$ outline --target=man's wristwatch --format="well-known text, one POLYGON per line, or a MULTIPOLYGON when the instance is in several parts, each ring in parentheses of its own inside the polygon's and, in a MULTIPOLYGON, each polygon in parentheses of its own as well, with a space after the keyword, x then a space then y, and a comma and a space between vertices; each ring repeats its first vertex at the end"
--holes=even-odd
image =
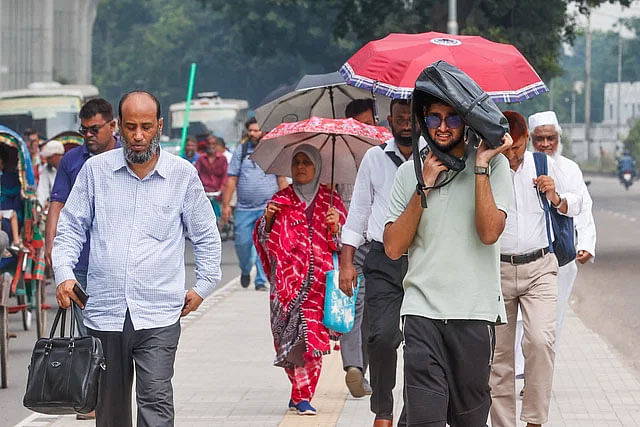
POLYGON ((474 173, 477 175, 485 175, 489 176, 489 167, 475 166, 474 169, 474 173))
POLYGON ((556 194, 558 197, 560 201, 559 202, 557 205, 553 204, 553 202, 551 202, 551 205, 555 208, 557 209, 558 208, 561 206, 564 200, 560 195, 560 194, 556 192, 556 194))

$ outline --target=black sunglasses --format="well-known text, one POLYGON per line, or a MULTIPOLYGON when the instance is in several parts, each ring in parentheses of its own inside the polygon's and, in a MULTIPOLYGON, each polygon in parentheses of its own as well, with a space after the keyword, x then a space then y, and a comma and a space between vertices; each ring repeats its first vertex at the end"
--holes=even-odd
MULTIPOLYGON (((444 119, 446 126, 451 129, 456 129, 462 126, 462 118, 458 115, 451 115, 444 119)), ((427 115, 425 118, 428 129, 436 129, 441 126, 442 120, 441 116, 435 115, 427 115)))
POLYGON ((107 121, 101 125, 95 125, 87 127, 81 125, 77 132, 84 136, 85 136, 90 133, 94 135, 97 135, 100 130, 101 129, 106 125, 110 123, 111 123, 111 121, 107 121))

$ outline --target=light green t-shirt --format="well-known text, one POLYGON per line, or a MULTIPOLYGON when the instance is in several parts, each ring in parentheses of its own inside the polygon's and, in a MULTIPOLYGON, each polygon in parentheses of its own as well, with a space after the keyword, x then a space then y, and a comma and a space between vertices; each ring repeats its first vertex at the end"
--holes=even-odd
MULTIPOLYGON (((482 320, 506 324, 506 315, 501 291, 499 258, 500 252, 499 242, 492 245, 485 245, 479 239, 475 225, 475 152, 468 156, 465 168, 449 183, 439 189, 431 190, 427 196, 427 207, 423 212, 414 240, 408 251, 408 270, 404 280, 405 294, 400 315, 415 315, 435 319, 448 319, 482 320)), ((393 222, 404 212, 416 190, 416 180, 413 161, 407 161, 398 170, 391 193, 387 223, 393 222)), ((490 163, 490 183, 496 207, 506 213, 513 198, 511 178, 507 158, 499 154, 490 163)))

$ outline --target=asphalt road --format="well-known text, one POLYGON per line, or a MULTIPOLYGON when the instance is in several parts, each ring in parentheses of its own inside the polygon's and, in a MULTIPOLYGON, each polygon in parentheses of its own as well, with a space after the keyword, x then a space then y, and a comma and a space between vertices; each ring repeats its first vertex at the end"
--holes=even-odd
MULTIPOLYGON (((6 427, 13 426, 32 413, 22 406, 22 399, 26 385, 27 369, 34 343, 36 339, 35 322, 34 317, 32 330, 24 331, 20 314, 11 314, 9 318, 9 331, 15 333, 17 337, 9 340, 9 350, 8 389, 0 389, 0 427, 6 427)), ((223 276, 222 283, 218 286, 218 290, 224 284, 240 274, 232 241, 223 243, 223 258, 222 262, 223 276)), ((186 270, 186 281, 187 285, 195 284, 194 261, 191 244, 187 241, 187 247, 185 252, 186 270)), ((57 308, 54 285, 49 285, 47 289, 47 302, 57 308)), ((55 315, 55 309, 50 309, 46 317, 49 323, 48 331, 55 315)))
POLYGON ((640 376, 640 206, 640 181, 636 181, 630 189, 626 190, 615 178, 595 177, 586 177, 592 182, 589 189, 594 201, 594 216, 597 230, 596 263, 580 266, 571 302, 573 308, 584 323, 620 351, 628 362, 633 364, 640 376))

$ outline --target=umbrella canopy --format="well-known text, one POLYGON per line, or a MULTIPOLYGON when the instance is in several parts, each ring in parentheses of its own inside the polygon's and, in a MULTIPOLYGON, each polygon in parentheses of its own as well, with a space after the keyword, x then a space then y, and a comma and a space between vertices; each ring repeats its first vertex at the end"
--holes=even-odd
MULTIPOLYGON (((281 93, 287 87, 282 87, 275 90, 265 98, 266 102, 255 110, 255 115, 261 128, 266 131, 271 130, 282 123, 304 120, 314 116, 330 118, 344 118, 344 114, 347 104, 353 100, 373 97, 371 91, 347 85, 343 77, 337 72, 324 74, 306 75, 287 93, 281 93)), ((383 116, 389 114, 390 99, 379 96, 376 100, 376 110, 383 116)))
POLYGON ((493 42, 478 36, 462 36, 433 32, 417 34, 390 34, 385 38, 368 43, 357 52, 341 67, 340 72, 349 85, 373 91, 392 98, 409 98, 413 90, 417 78, 426 67, 439 60, 444 60, 465 72, 496 102, 519 102, 548 91, 547 87, 523 55, 512 45, 493 42))
POLYGON ((354 183, 359 165, 367 150, 392 137, 391 133, 384 128, 364 124, 352 119, 330 119, 314 117, 309 119, 293 123, 282 123, 272 131, 263 137, 250 158, 254 161, 267 173, 290 177, 293 152, 300 144, 308 144, 317 147, 321 153, 323 165, 320 179, 320 183, 329 183, 350 184, 354 183))

